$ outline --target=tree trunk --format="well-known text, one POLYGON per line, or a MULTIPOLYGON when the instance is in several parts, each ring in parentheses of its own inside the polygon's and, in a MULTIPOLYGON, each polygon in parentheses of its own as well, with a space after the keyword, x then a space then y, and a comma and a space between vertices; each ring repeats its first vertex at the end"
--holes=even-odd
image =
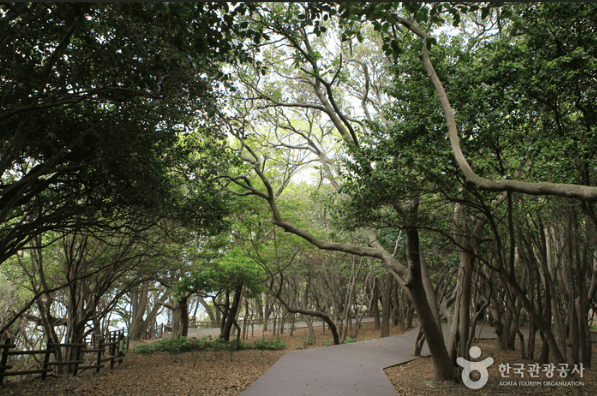
POLYGON ((391 304, 391 296, 393 285, 394 278, 390 271, 386 276, 382 306, 382 314, 381 333, 381 337, 388 337, 389 335, 390 314, 391 304))
POLYGON ((254 309, 256 313, 257 311, 257 316, 259 319, 263 319, 264 315, 263 308, 263 304, 261 296, 261 294, 254 299, 254 309))
POLYGON ((267 323, 270 313, 271 309, 270 304, 270 300, 269 293, 266 297, 265 302, 264 313, 262 317, 263 319, 263 332, 267 331, 268 329, 268 323, 267 323))
POLYGON ((155 304, 144 320, 144 318, 149 300, 149 284, 145 282, 140 291, 131 292, 132 314, 131 323, 129 329, 129 336, 131 340, 137 340, 147 331, 149 324, 153 322, 160 311, 161 307, 169 296, 169 292, 165 291, 161 298, 157 299, 157 294, 155 304))
MULTIPOLYGON (((308 309, 308 299, 309 291, 311 283, 311 275, 310 273, 307 275, 305 291, 303 295, 302 307, 303 311, 308 309)), ((316 344, 316 335, 312 324, 310 315, 303 315, 305 321, 309 332, 310 337, 316 344)))
POLYGON ((230 292, 228 289, 225 293, 225 300, 223 305, 219 306, 224 308, 221 310, 220 327, 220 334, 222 334, 223 333, 230 307, 230 292))
POLYGON ((537 327, 534 322, 534 321, 531 320, 529 325, 529 329, 528 350, 527 358, 528 358, 532 360, 534 359, 535 352, 535 348, 536 336, 537 327))
POLYGON ((178 301, 180 309, 180 313, 181 335, 183 337, 187 337, 188 333, 189 322, 188 305, 188 296, 182 296, 178 301))
POLYGON ((412 301, 418 314, 420 323, 425 335, 426 340, 428 344, 435 370, 435 376, 433 382, 441 382, 454 380, 455 376, 455 367, 448 354, 441 331, 437 324, 429 304, 423 283, 420 265, 419 240, 419 236, 418 229, 414 227, 406 227, 406 252, 408 264, 408 277, 405 285, 411 293, 412 301))
POLYGON ((181 306, 179 300, 173 297, 172 297, 170 306, 172 313, 172 339, 180 338, 182 334, 181 321, 181 306))
MULTIPOLYGON (((460 305, 458 323, 459 345, 459 356, 469 359, 469 350, 466 348, 468 344, 470 324, 470 315, 471 295, 473 266, 473 256, 467 251, 462 250, 460 253, 460 257, 462 272, 462 293, 459 303, 460 305)), ((472 248, 471 244, 467 243, 465 248, 472 248)))
MULTIPOLYGON (((427 265, 423 255, 420 255, 421 259, 421 270, 423 282, 428 300, 435 319, 441 331, 441 320, 439 312, 439 309, 435 293, 428 271, 427 265)), ((442 338, 443 336, 443 330, 442 332, 442 338)))
POLYGON ((398 292, 398 287, 397 282, 393 282, 391 293, 391 303, 390 320, 393 326, 398 326, 400 319, 401 321, 400 302, 398 292))
POLYGON ((325 331, 325 323, 327 323, 333 336, 334 340, 334 344, 340 344, 340 338, 337 327, 334 322, 330 316, 324 313, 315 311, 306 310, 298 308, 290 307, 287 302, 284 301, 280 295, 279 289, 275 296, 282 305, 286 308, 288 312, 314 316, 321 318, 324 322, 324 333, 325 331))
POLYGON ((198 300, 199 302, 204 308, 208 316, 210 321, 215 321, 217 320, 213 310, 211 306, 200 296, 198 296, 198 300))
MULTIPOLYGON (((60 340, 56 332, 54 325, 49 322, 48 318, 51 314, 51 307, 52 299, 51 294, 47 294, 45 300, 46 298, 46 303, 43 302, 43 297, 40 297, 37 301, 38 308, 39 310, 43 328, 46 336, 47 341, 53 343, 60 343, 60 340)), ((64 361, 64 359, 61 348, 55 348, 54 357, 55 355, 55 361, 59 362, 64 361)), ((57 372, 62 375, 64 371, 64 366, 57 366, 57 372)))
MULTIPOLYGON (((412 305, 410 306, 409 306, 406 318, 406 325, 405 325, 407 330, 411 328, 413 326, 412 321, 413 323, 413 318, 415 311, 414 307, 412 305)), ((441 325, 440 328, 441 330, 441 325)))
POLYGON ((379 279, 375 276, 373 290, 373 295, 370 310, 372 311, 374 320, 374 326, 376 330, 380 329, 381 328, 379 311, 379 305, 378 307, 379 299, 379 279))
POLYGON ((240 305, 241 296, 242 292, 242 284, 234 289, 234 294, 232 303, 227 313, 225 322, 220 335, 221 339, 225 341, 229 341, 232 326, 236 323, 236 314, 240 305))

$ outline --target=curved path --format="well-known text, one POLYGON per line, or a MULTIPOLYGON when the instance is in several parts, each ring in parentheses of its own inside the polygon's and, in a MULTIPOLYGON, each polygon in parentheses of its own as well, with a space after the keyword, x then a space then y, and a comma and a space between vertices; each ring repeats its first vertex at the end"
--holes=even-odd
MULTIPOLYGON (((259 378, 246 390, 241 393, 242 396, 291 396, 312 395, 316 396, 339 395, 396 395, 394 388, 382 369, 418 359, 413 354, 415 339, 418 332, 418 327, 401 335, 347 344, 329 346, 289 352, 284 355, 264 374, 259 378)), ((490 326, 480 326, 475 330, 479 338, 488 339, 497 338, 490 326)), ((422 355, 429 355, 427 344, 425 344, 422 355)), ((528 338, 528 329, 522 329, 522 333, 528 338)), ((447 326, 443 324, 443 333, 448 334, 447 326)), ((365 317, 364 322, 373 320, 365 317)))
MULTIPOLYGON (((413 356, 414 342, 419 329, 415 329, 401 335, 353 343, 288 352, 263 375, 254 382, 248 389, 241 393, 242 396, 289 396, 314 395, 318 396, 335 395, 395 395, 394 388, 382 369, 417 359, 413 356)), ((428 354, 427 346, 423 348, 423 353, 428 354)))

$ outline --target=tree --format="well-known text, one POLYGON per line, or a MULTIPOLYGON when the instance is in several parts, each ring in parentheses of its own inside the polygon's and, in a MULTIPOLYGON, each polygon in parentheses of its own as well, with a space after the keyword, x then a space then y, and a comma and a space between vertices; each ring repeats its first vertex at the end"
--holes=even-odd
MULTIPOLYGON (((539 67, 531 68, 530 73, 535 74, 535 81, 546 82, 537 78, 546 77, 551 83, 543 84, 544 89, 529 93, 535 97, 539 94, 556 113, 563 110, 552 105, 545 95, 565 80, 567 83, 576 80, 576 91, 585 87, 587 78, 591 79, 590 74, 574 72, 580 68, 585 68, 592 63, 593 53, 588 53, 581 62, 571 62, 565 66, 570 59, 582 59, 584 51, 570 52, 563 49, 562 43, 567 42, 570 38, 577 43, 583 42, 594 33, 590 29, 584 29, 593 23, 594 11, 593 6, 579 7, 571 14, 569 10, 531 5, 526 9, 518 10, 523 18, 515 20, 521 25, 515 25, 514 29, 519 28, 533 30, 538 33, 544 23, 540 18, 534 18, 538 11, 550 16, 556 15, 571 21, 575 26, 572 36, 567 28, 563 28, 547 33, 531 34, 531 43, 539 49, 539 53, 547 55, 544 60, 557 60, 553 62, 533 62, 539 67), (547 46, 543 44, 547 38, 552 44, 547 46), (561 73, 561 66, 568 68, 567 72, 561 73)), ((479 189, 489 191, 511 191, 534 195, 549 195, 579 199, 583 201, 595 201, 597 189, 589 185, 547 182, 546 181, 532 182, 516 180, 491 180, 477 175, 467 161, 462 151, 457 123, 447 95, 430 59, 429 48, 433 43, 430 33, 419 27, 414 22, 397 16, 395 20, 423 41, 423 45, 420 54, 421 60, 439 100, 448 128, 450 145, 457 164, 467 182, 479 189)), ((420 5, 410 7, 418 15, 428 15, 428 10, 420 5)), ((578 100, 576 104, 585 109, 592 98, 578 100)), ((590 119, 590 115, 584 113, 582 117, 590 119)), ((438 13, 434 6, 431 15, 438 13)), ((512 15, 512 10, 507 9, 508 14, 512 15)), ((511 33, 517 34, 517 29, 511 33)), ((426 18, 422 16, 421 22, 426 18)), ((582 113, 582 109, 576 109, 582 113)))
POLYGON ((136 288, 134 288, 129 292, 130 312, 126 309, 115 311, 129 320, 128 335, 132 340, 140 339, 160 313, 166 300, 171 293, 169 289, 155 287, 152 300, 152 295, 150 287, 156 283, 150 280, 146 280, 143 284, 136 288))
MULTIPOLYGON (((406 6, 414 18, 406 18, 400 15, 380 19, 391 24, 401 25, 420 39, 419 54, 425 71, 439 99, 453 155, 466 183, 482 202, 480 191, 507 191, 500 199, 507 200, 505 236, 500 235, 500 222, 485 203, 481 204, 494 235, 497 263, 487 265, 498 273, 505 287, 504 294, 508 304, 507 315, 518 315, 521 306, 512 302, 515 295, 541 331, 557 361, 565 361, 565 354, 557 344, 551 329, 552 313, 557 324, 562 322, 551 308, 556 288, 555 279, 548 270, 552 252, 533 258, 530 252, 534 247, 530 244, 520 281, 517 272, 520 258, 517 250, 514 191, 532 195, 547 195, 580 199, 584 210, 592 221, 590 204, 595 194, 590 171, 593 158, 591 125, 592 113, 586 107, 593 99, 593 88, 587 88, 593 72, 593 54, 582 49, 585 39, 594 35, 594 6, 581 6, 573 11, 550 5, 531 5, 514 8, 521 15, 512 17, 513 23, 505 29, 510 35, 490 46, 491 52, 479 51, 472 56, 479 56, 477 73, 463 67, 462 74, 447 74, 433 57, 438 51, 437 41, 423 25, 439 21, 443 5, 427 7, 418 4, 406 6), (544 308, 534 305, 525 294, 532 267, 528 266, 529 256, 531 262, 535 262, 544 276, 546 303, 544 308), (477 158, 474 171, 463 155, 461 144, 465 148, 477 149, 480 155, 473 151, 467 151, 468 158, 477 158), (477 80, 465 88, 457 82, 477 80), (577 184, 561 183, 562 178, 574 180, 577 184), (490 174, 493 179, 478 177, 480 173, 490 174), (459 118, 455 117, 452 105, 458 110, 459 118), (554 171, 554 166, 563 160, 562 166, 554 171), (487 144, 493 140, 500 144, 487 144), (573 133, 564 130, 572 127, 573 133), (533 133, 523 135, 525 130, 533 133)), ((586 317, 578 328, 580 312, 586 312, 586 286, 579 283, 578 297, 572 292, 571 280, 589 272, 589 265, 581 260, 581 254, 568 253, 567 265, 577 256, 577 269, 564 268, 562 289, 571 313, 571 343, 575 345, 572 360, 578 362, 578 337, 585 335, 586 317)), ((395 56, 403 53, 396 38, 389 38, 387 52, 395 56)), ((379 14, 365 14, 359 9, 347 7, 347 12, 365 16, 379 26, 379 14)), ((508 327, 504 332, 509 344, 514 336, 508 327)), ((476 6, 460 6, 462 12, 475 11, 476 6)), ((512 8, 505 6, 502 15, 512 14, 512 8)), ((570 224, 575 224, 572 214, 568 214, 570 224)), ((575 227, 569 224, 567 233, 575 227)), ((540 238, 538 249, 545 238, 540 238)), ((511 325, 516 329, 516 318, 511 325)))
POLYGON ((203 297, 210 297, 216 307, 222 314, 221 332, 220 337, 225 341, 229 341, 231 331, 233 324, 236 328, 240 337, 240 327, 236 321, 236 316, 240 306, 242 297, 251 298, 263 292, 263 284, 265 277, 262 269, 250 258, 237 248, 233 248, 224 252, 222 257, 209 262, 203 262, 199 270, 192 271, 190 276, 182 278, 177 285, 176 289, 179 294, 188 293, 197 293, 203 297), (215 301, 221 294, 225 300, 219 303, 215 301))
POLYGON ((1 5, 0 30, 5 33, 0 49, 1 90, 0 117, 0 263, 24 247, 36 235, 51 230, 65 232, 92 224, 112 227, 118 219, 122 225, 142 215, 133 208, 148 208, 155 213, 163 211, 207 227, 220 225, 225 206, 216 186, 209 183, 210 175, 226 163, 219 129, 214 127, 218 111, 218 81, 226 80, 217 63, 228 58, 235 46, 228 36, 233 21, 220 16, 229 6, 203 3, 197 5, 121 3, 115 4, 23 3, 1 5), (180 187, 180 180, 189 178, 197 182, 192 189, 180 187))
MULTIPOLYGON (((239 74, 258 110, 268 115, 260 118, 274 126, 278 142, 272 146, 311 151, 318 156, 330 184, 338 187, 330 161, 319 153, 309 112, 317 112, 328 117, 352 158, 343 165, 353 179, 340 190, 349 195, 352 212, 365 221, 359 224, 371 226, 372 218, 385 227, 390 224, 403 230, 406 268, 380 242, 379 233, 371 232, 369 248, 328 242, 285 219, 278 205, 277 181, 271 177, 265 165, 269 158, 255 138, 240 135, 243 159, 259 177, 259 183, 234 175, 228 175, 235 183, 268 202, 275 224, 322 248, 381 258, 394 272, 413 300, 430 346, 438 380, 452 379, 457 335, 461 337, 459 353, 466 356, 469 343, 470 310, 473 296, 472 276, 482 277, 474 262, 485 258, 479 254, 484 228, 488 223, 494 235, 495 251, 508 304, 502 341, 515 335, 520 304, 513 304, 513 294, 522 299, 524 292, 516 281, 517 259, 512 197, 509 192, 498 197, 479 191, 518 191, 513 186, 529 186, 525 184, 495 182, 482 186, 473 182, 462 161, 455 119, 440 82, 445 81, 457 103, 464 134, 468 139, 464 144, 470 157, 478 158, 477 169, 492 171, 495 178, 519 178, 530 170, 515 162, 522 156, 515 146, 517 138, 532 127, 521 111, 513 121, 504 116, 511 110, 492 103, 493 109, 484 104, 491 92, 467 87, 477 74, 471 72, 475 67, 474 56, 485 56, 482 51, 474 52, 489 35, 470 36, 470 48, 458 49, 438 45, 438 37, 432 36, 431 28, 445 24, 447 15, 456 25, 470 14, 479 13, 476 23, 494 13, 500 35, 508 28, 513 12, 523 9, 506 6, 493 6, 405 3, 401 9, 390 3, 332 5, 316 4, 260 8, 250 22, 281 37, 275 49, 264 50, 264 62, 257 65, 252 73, 244 70, 239 74), (452 325, 446 350, 439 328, 439 311, 423 256, 419 228, 431 226, 425 206, 441 197, 440 193, 455 201, 453 226, 440 225, 439 230, 452 239, 460 257, 458 282, 446 304, 456 302, 455 315, 447 315, 452 325), (395 92, 408 88, 394 112, 395 126, 390 125, 382 115, 373 118, 367 110, 369 80, 367 62, 351 60, 362 67, 364 88, 354 89, 346 59, 366 37, 360 23, 369 20, 383 43, 381 47, 396 67, 396 76, 405 76, 407 81, 395 92), (380 129, 389 128, 388 135, 375 136, 374 128, 351 114, 351 108, 340 92, 357 92, 367 121, 379 120, 380 129), (498 145, 490 145, 492 138, 479 132, 488 128, 500 129, 488 119, 503 116, 497 124, 509 128, 498 145), (507 240, 500 236, 497 212, 504 213, 499 205, 507 201, 507 240), (325 39, 336 33, 333 17, 338 17, 341 44, 333 47, 325 39), (310 128, 300 127, 288 113, 300 116, 300 108, 310 128), (424 75, 414 67, 407 71, 403 66, 421 58, 424 75), (439 95, 443 114, 429 106, 434 94, 439 95), (443 126, 448 128, 451 151, 441 143, 443 126), (454 155, 459 169, 452 168, 449 157, 454 155), (474 219, 475 213, 471 208, 481 211, 485 217, 474 219), (280 78, 290 89, 280 90, 280 78), (267 74, 262 65, 274 70, 276 74, 267 74), (478 117, 480 107, 487 111, 478 117), (440 66, 437 73, 431 63, 440 66), (453 64, 454 56, 461 65, 453 64)), ((540 184, 538 188, 546 188, 557 195, 563 195, 554 184, 540 184)), ((525 300, 525 309, 540 325, 541 319, 525 300)), ((488 297, 476 313, 477 318, 490 303, 488 297)), ((551 346, 554 342, 548 327, 542 326, 551 346)), ((566 186, 565 190, 586 192, 591 189, 566 186)), ((511 99, 520 90, 517 86, 506 98, 511 99)), ((493 293, 491 281, 483 283, 493 293)), ((521 280, 529 279, 528 268, 521 280)), ((475 296, 479 296, 481 288, 474 288, 475 296)), ((241 119, 245 127, 250 116, 241 119)), ((256 127, 251 131, 265 136, 256 127)), ((540 75, 558 74, 551 70, 540 75)), ((447 215, 438 211, 438 219, 447 215)))
MULTIPOLYGON (((249 97, 256 97, 265 103, 258 106, 266 108, 291 109, 300 108, 311 111, 316 111, 328 118, 334 127, 333 131, 340 137, 344 149, 363 145, 357 131, 367 126, 351 114, 351 109, 337 89, 337 84, 345 80, 342 70, 345 65, 343 55, 351 49, 350 45, 340 44, 338 48, 326 48, 319 38, 328 32, 328 27, 335 22, 326 22, 337 13, 336 7, 314 5, 310 3, 306 5, 273 6, 268 9, 264 7, 259 9, 252 21, 256 26, 280 36, 293 62, 292 74, 288 79, 295 90, 296 96, 288 98, 280 95, 275 91, 279 84, 268 84, 267 80, 258 86, 255 82, 262 83, 260 75, 261 70, 257 67, 253 74, 254 80, 247 84, 249 97), (324 50, 331 57, 323 57, 324 50)), ((240 131, 237 135, 241 142, 240 155, 258 177, 259 183, 252 183, 246 175, 227 174, 229 179, 247 191, 244 195, 255 195, 262 198, 269 204, 274 224, 289 232, 298 235, 321 249, 332 250, 380 259, 391 269, 396 279, 407 292, 414 305, 431 350, 436 372, 435 380, 442 381, 454 378, 454 365, 450 360, 444 343, 439 324, 433 314, 428 297, 433 291, 421 271, 418 230, 412 223, 400 224, 404 227, 407 266, 402 265, 390 252, 381 245, 374 230, 368 230, 368 246, 358 246, 345 243, 329 242, 312 234, 284 219, 278 207, 276 188, 270 181, 265 166, 266 158, 253 143, 252 137, 246 138, 240 131)), ((414 197, 407 197, 393 206, 402 217, 414 217, 418 210, 418 200, 414 197)), ((329 161, 325 161, 325 156, 319 156, 326 175, 333 175, 329 161)), ((296 131, 300 139, 313 148, 314 142, 307 134, 296 131)), ((361 102, 366 105, 370 102, 360 89, 361 102)), ((363 71, 366 85, 370 84, 366 67, 363 71)), ((242 126, 248 128, 248 122, 239 115, 242 126)), ((336 187, 339 183, 330 177, 330 183, 336 187)), ((281 68, 288 68, 286 63, 282 62, 281 68)), ((292 125, 285 124, 286 128, 292 130, 292 125)), ((285 72, 278 75, 288 76, 285 72)))
MULTIPOLYGON (((76 343, 92 332, 97 337, 101 337, 109 323, 102 324, 110 315, 116 304, 123 295, 143 281, 142 268, 146 262, 160 253, 161 243, 152 238, 147 234, 131 233, 126 231, 122 233, 111 233, 95 234, 78 232, 53 242, 55 235, 37 236, 28 250, 20 252, 7 262, 5 267, 16 267, 13 272, 24 274, 14 279, 24 278, 20 286, 34 295, 33 301, 37 302, 36 309, 24 314, 24 318, 42 326, 44 335, 50 342, 57 343, 63 342, 76 343), (41 293, 44 297, 38 298, 41 293)), ((61 350, 56 352, 57 361, 74 359, 74 348, 69 348, 64 356, 61 350)))

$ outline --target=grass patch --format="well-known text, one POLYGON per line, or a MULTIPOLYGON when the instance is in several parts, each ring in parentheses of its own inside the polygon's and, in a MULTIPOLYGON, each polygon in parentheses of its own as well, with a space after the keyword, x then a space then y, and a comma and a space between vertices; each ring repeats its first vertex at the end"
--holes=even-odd
POLYGON ((147 355, 156 352, 168 352, 172 354, 195 351, 206 350, 244 350, 248 349, 263 350, 280 350, 286 348, 286 343, 278 338, 276 341, 268 340, 260 340, 250 344, 240 341, 238 344, 236 340, 226 342, 218 337, 213 338, 210 334, 199 338, 195 338, 181 337, 177 339, 165 339, 149 344, 139 345, 134 348, 133 352, 147 355))
POLYGON ((262 350, 281 350, 286 348, 287 343, 279 338, 275 340, 269 340, 265 339, 256 341, 251 344, 250 343, 251 349, 262 350))

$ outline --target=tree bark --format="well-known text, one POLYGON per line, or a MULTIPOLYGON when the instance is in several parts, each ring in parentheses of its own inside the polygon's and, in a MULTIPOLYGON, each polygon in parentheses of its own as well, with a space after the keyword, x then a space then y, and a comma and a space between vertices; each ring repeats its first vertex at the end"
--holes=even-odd
MULTIPOLYGON (((421 259, 421 269, 423 282, 428 300, 433 313, 435 319, 441 331, 441 322, 438 305, 434 289, 432 285, 424 255, 420 255, 421 259)), ((442 336, 443 338, 443 331, 442 336)))
POLYGON ((240 305, 241 296, 242 292, 242 284, 234 289, 234 294, 232 303, 227 313, 225 322, 220 335, 221 339, 225 341, 229 341, 232 325, 236 323, 236 314, 240 305))
POLYGON ((156 301, 152 309, 147 314, 147 316, 144 320, 144 316, 147 310, 147 306, 149 301, 149 283, 144 283, 140 291, 135 291, 131 293, 132 311, 132 317, 129 329, 129 336, 131 340, 138 340, 147 330, 150 323, 154 321, 160 311, 162 305, 166 305, 165 302, 169 295, 169 291, 165 291, 163 295, 156 301))
POLYGON ((181 321, 181 308, 180 303, 178 299, 172 296, 171 302, 167 307, 171 309, 172 315, 172 339, 176 338, 180 338, 182 334, 181 321))
MULTIPOLYGON (((280 295, 280 290, 278 290, 275 295, 278 301, 286 308, 288 312, 295 313, 299 313, 305 315, 309 315, 321 318, 329 327, 334 339, 334 344, 340 344, 340 337, 336 326, 333 320, 327 314, 320 312, 291 307, 284 301, 280 295)), ((270 291, 274 292, 270 287, 270 291)))
POLYGON ((210 321, 215 321, 217 320, 213 310, 211 306, 200 296, 198 296, 198 300, 199 302, 204 308, 208 316, 210 321))
POLYGON ((454 380, 455 376, 455 367, 448 354, 441 331, 435 320, 434 316, 429 304, 423 283, 420 265, 419 240, 419 233, 417 228, 413 227, 406 227, 406 251, 409 273, 406 283, 406 287, 411 291, 412 301, 419 316, 419 320, 429 346, 435 370, 434 382, 441 382, 454 380))
POLYGON ((388 337, 389 335, 390 314, 391 304, 391 295, 393 286, 393 282, 394 278, 390 271, 386 276, 385 283, 383 299, 382 304, 382 314, 381 333, 381 337, 388 337))
POLYGON ((180 310, 181 337, 187 337, 188 333, 189 324, 188 301, 188 296, 184 296, 179 299, 178 299, 180 310))
POLYGON ((376 276, 374 279, 373 294, 370 310, 372 311, 374 320, 374 326, 376 330, 381 328, 380 320, 379 307, 378 305, 379 301, 379 280, 376 276))
MULTIPOLYGON (((311 282, 311 276, 310 271, 306 279, 306 284, 304 294, 303 293, 302 309, 306 311, 308 308, 308 298, 311 282)), ((310 315, 303 315, 305 321, 307 325, 310 337, 315 344, 316 341, 316 335, 312 324, 310 315)))

